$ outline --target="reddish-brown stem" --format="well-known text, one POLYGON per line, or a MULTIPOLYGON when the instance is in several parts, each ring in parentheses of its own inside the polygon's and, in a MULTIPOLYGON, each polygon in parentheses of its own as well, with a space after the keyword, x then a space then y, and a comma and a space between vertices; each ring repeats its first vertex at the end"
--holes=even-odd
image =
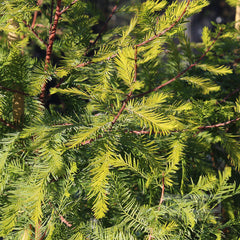
POLYGON ((33 29, 35 25, 38 13, 38 11, 35 11, 34 14, 32 23, 31 28, 33 29))
POLYGON ((132 98, 142 97, 143 96, 152 92, 158 91, 160 89, 173 82, 183 75, 188 71, 195 66, 203 59, 213 46, 221 34, 223 30, 224 29, 221 29, 218 34, 216 38, 214 39, 212 43, 200 58, 195 62, 189 66, 173 78, 163 84, 160 85, 154 88, 142 93, 131 97, 132 98))
POLYGON ((228 125, 232 123, 236 122, 240 120, 240 118, 235 118, 237 119, 230 120, 226 122, 220 123, 215 124, 206 126, 199 127, 198 129, 203 130, 212 128, 216 128, 228 125))
POLYGON ((161 197, 159 202, 158 211, 160 211, 160 208, 162 203, 164 199, 165 184, 164 181, 164 174, 163 172, 162 183, 162 188, 161 197))
POLYGON ((56 10, 55 14, 54 19, 52 30, 49 36, 48 45, 46 52, 45 65, 45 69, 47 69, 49 64, 51 60, 52 50, 56 34, 57 27, 60 15, 61 1, 62 0, 58 0, 57 3, 56 10))
MULTIPOLYGON (((31 28, 32 30, 35 26, 36 21, 38 13, 38 11, 35 11, 34 14, 33 20, 32 23, 31 28)), ((38 0, 37 5, 40 6, 41 6, 41 5, 43 1, 44 0, 38 0)))
POLYGON ((72 227, 72 223, 71 225, 62 215, 59 215, 60 219, 62 223, 66 224, 67 227, 72 227))
POLYGON ((5 87, 0 85, 0 89, 2 89, 10 92, 17 93, 21 94, 25 96, 29 96, 30 95, 24 92, 12 89, 5 87))
MULTIPOLYGON (((163 175, 162 180, 162 190, 160 199, 158 207, 158 211, 160 211, 161 205, 164 199, 165 184, 164 181, 164 173, 161 175, 163 175)), ((155 237, 152 236, 152 229, 150 229, 150 234, 149 232, 148 240, 150 240, 155 237)))
POLYGON ((149 232, 148 240, 151 240, 153 236, 152 235, 152 229, 150 229, 150 234, 149 232))
POLYGON ((52 0, 51 3, 51 7, 50 20, 49 34, 50 36, 52 29, 53 12, 54 4, 54 0, 52 0))
POLYGON ((118 119, 125 108, 129 99, 128 97, 124 102, 121 108, 117 114, 112 122, 112 126, 115 124, 118 119))
MULTIPOLYGON (((56 34, 57 27, 60 15, 61 1, 62 0, 57 0, 56 12, 55 13, 54 20, 51 32, 49 36, 48 44, 46 52, 45 65, 45 70, 47 70, 49 65, 51 61, 52 50, 56 34)), ((47 83, 44 83, 41 90, 40 99, 42 103, 45 103, 46 99, 46 89, 47 83)))
POLYGON ((10 123, 9 123, 1 118, 0 117, 0 122, 1 122, 8 127, 13 128, 11 129, 16 129, 18 128, 14 125, 10 123))
MULTIPOLYGON (((209 125, 198 127, 199 130, 202 130, 214 128, 225 126, 235 122, 240 121, 240 118, 235 118, 237 119, 230 120, 226 122, 222 123, 215 124, 213 125, 209 125)), ((137 135, 146 134, 150 134, 150 131, 147 131, 143 130, 139 131, 135 130, 131 131, 126 130, 125 133, 133 133, 137 135)), ((90 139, 81 143, 82 146, 92 143, 96 139, 90 139)), ((64 124, 53 125, 56 126, 73 126, 73 124, 69 123, 62 123, 64 124)), ((123 111, 125 107, 122 106, 122 107, 118 114, 119 114, 118 118, 122 112, 123 111)), ((114 123, 111 124, 114 124, 118 120, 117 116, 116 114, 116 119, 114 123)), ((100 135, 96 138, 98 139, 102 137, 102 135, 100 135)), ((151 132, 151 134, 155 134, 155 132, 151 132)), ((186 130, 181 130, 184 131, 188 131, 186 130)), ((111 130, 111 129, 112 128, 108 129, 111 130)), ((160 131, 159 134, 161 133, 160 131)))
MULTIPOLYGON (((124 101, 121 108, 117 114, 112 122, 112 126, 111 127, 114 125, 120 116, 121 114, 124 110, 126 106, 128 101, 130 100, 132 95, 132 91, 130 91, 127 98, 124 101)), ((138 47, 136 46, 135 45, 135 50, 134 63, 135 61, 134 66, 134 75, 133 82, 136 82, 137 78, 137 51, 138 47)))
POLYGON ((27 23, 24 19, 23 22, 25 25, 37 38, 47 47, 48 45, 44 40, 39 37, 37 33, 33 30, 31 26, 27 24, 27 23))
POLYGON ((219 101, 219 103, 226 102, 226 100, 235 94, 240 91, 240 88, 238 88, 236 89, 225 97, 223 100, 219 101))
POLYGON ((62 14, 68 10, 71 6, 75 4, 78 0, 75 0, 71 3, 65 8, 61 11, 60 12, 59 14, 61 15, 62 14))
MULTIPOLYGON (((221 123, 219 123, 211 125, 201 126, 197 128, 200 130, 204 130, 214 128, 222 127, 238 121, 240 121, 240 117, 232 120, 231 120, 221 123)), ((135 131, 126 131, 126 133, 133 133, 138 135, 143 134, 150 134, 150 132, 151 131, 145 131, 143 130, 139 131, 133 130, 135 131)), ((153 134, 155 134, 155 132, 151 132, 153 134)), ((186 131, 188 130, 184 130, 182 131, 186 131)))

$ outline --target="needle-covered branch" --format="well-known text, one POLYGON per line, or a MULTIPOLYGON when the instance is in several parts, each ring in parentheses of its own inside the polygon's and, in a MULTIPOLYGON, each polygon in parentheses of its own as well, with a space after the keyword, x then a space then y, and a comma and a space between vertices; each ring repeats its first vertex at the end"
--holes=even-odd
POLYGON ((11 129, 16 129, 18 128, 14 125, 10 123, 8 123, 8 122, 1 118, 0 117, 0 122, 1 122, 8 127, 13 128, 11 129))
POLYGON ((75 0, 71 3, 65 8, 61 11, 58 13, 61 15, 67 11, 71 6, 75 4, 78 0, 75 0))
POLYGON ((40 38, 36 31, 29 25, 27 23, 24 19, 23 22, 28 29, 34 34, 36 38, 42 42, 47 48, 48 46, 48 45, 44 40, 40 38))
POLYGON ((196 66, 207 54, 211 49, 216 42, 217 40, 220 36, 223 30, 224 29, 221 29, 218 34, 216 38, 214 39, 212 43, 207 49, 200 57, 199 59, 192 64, 188 66, 188 67, 178 74, 173 78, 166 82, 154 88, 142 93, 133 96, 130 98, 135 98, 142 97, 150 93, 155 92, 164 87, 168 85, 173 82, 179 78, 187 72, 192 68, 196 66))
POLYGON ((11 89, 0 85, 0 89, 11 92, 16 93, 17 93, 21 94, 25 96, 29 96, 30 95, 26 93, 15 89, 11 89))
MULTIPOLYGON (((140 43, 134 46, 134 48, 139 47, 140 47, 146 44, 163 35, 170 30, 175 26, 178 24, 185 14, 190 2, 190 0, 188 0, 186 6, 184 10, 177 20, 170 26, 161 32, 156 35, 155 35, 147 40, 140 43)), ((89 62, 82 63, 77 65, 76 68, 83 67, 84 67, 93 63, 92 61, 87 61, 89 62)), ((113 55, 107 58, 106 60, 108 60, 116 57, 119 54, 113 54, 113 55)))

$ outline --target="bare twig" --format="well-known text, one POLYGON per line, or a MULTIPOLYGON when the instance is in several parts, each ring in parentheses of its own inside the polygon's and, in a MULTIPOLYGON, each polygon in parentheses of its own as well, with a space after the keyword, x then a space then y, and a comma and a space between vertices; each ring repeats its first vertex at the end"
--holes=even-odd
POLYGON ((39 37, 37 33, 33 30, 31 26, 27 24, 27 23, 24 19, 23 22, 25 25, 37 38, 47 47, 48 45, 44 40, 39 37))
MULTIPOLYGON (((160 199, 158 207, 158 211, 160 211, 160 208, 162 203, 164 199, 165 184, 164 181, 164 173, 161 175, 163 175, 162 180, 162 190, 160 199)), ((148 238, 148 240, 152 240, 150 239, 154 238, 152 234, 153 234, 153 231, 151 227, 150 232, 148 238)))
POLYGON ((133 82, 136 82, 137 78, 137 54, 138 46, 135 46, 135 51, 134 62, 135 60, 134 69, 134 78, 133 82))
MULTIPOLYGON (((201 126, 197 128, 202 131, 207 129, 216 128, 228 125, 235 122, 240 121, 240 118, 236 118, 236 119, 231 120, 221 123, 219 123, 211 125, 201 126)), ((144 130, 139 131, 135 130, 132 131, 126 130, 125 133, 132 133, 138 135, 145 135, 150 134, 150 131, 144 130)), ((100 138, 104 136, 100 135, 95 139, 92 139, 94 138, 85 141, 80 144, 82 146, 87 145, 100 138)), ((59 124, 53 126, 73 126, 73 124, 71 123, 62 123, 64 124, 59 124)), ((121 112, 125 109, 124 108, 122 105, 123 110, 119 113, 120 116, 121 112)), ((155 134, 157 133, 152 131, 151 134, 155 134)), ((189 131, 185 129, 181 131, 189 131)), ((117 117, 116 115, 115 119, 117 117)), ((111 129, 112 128, 108 129, 111 130, 111 129)), ((172 131, 175 132, 177 131, 172 131)), ((161 133, 160 131, 159 133, 161 133)))
POLYGON ((200 58, 194 63, 189 66, 173 78, 163 84, 160 85, 153 89, 151 89, 147 91, 137 95, 130 97, 133 98, 141 97, 152 92, 158 91, 160 89, 173 82, 183 75, 188 71, 195 66, 203 59, 213 46, 221 34, 223 30, 224 29, 221 29, 218 34, 217 36, 212 43, 200 58))
POLYGON ((78 0, 75 0, 71 3, 65 8, 61 11, 60 12, 59 14, 61 15, 67 11, 71 6, 75 4, 78 0))

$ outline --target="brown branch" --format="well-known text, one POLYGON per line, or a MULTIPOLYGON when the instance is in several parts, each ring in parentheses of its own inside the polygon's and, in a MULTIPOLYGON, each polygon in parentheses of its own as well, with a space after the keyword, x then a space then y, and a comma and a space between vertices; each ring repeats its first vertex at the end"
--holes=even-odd
MULTIPOLYGON (((35 26, 38 13, 38 11, 36 11, 35 10, 34 15, 32 23, 31 28, 32 30, 35 26)), ((41 6, 43 1, 44 0, 38 0, 37 5, 37 6, 41 6)))
POLYGON ((21 94, 25 96, 29 96, 30 95, 26 93, 21 91, 8 88, 0 85, 0 89, 2 89, 10 92, 17 93, 21 94))
POLYGON ((143 96, 152 92, 155 92, 169 84, 173 82, 179 78, 192 68, 195 66, 203 59, 213 46, 221 34, 223 30, 224 29, 221 29, 218 34, 216 38, 214 39, 212 43, 200 58, 196 61, 181 72, 173 78, 163 84, 160 85, 155 88, 142 93, 131 97, 132 98, 142 97, 143 96))
POLYGON ((29 26, 25 20, 23 20, 23 22, 25 25, 37 38, 47 47, 48 45, 44 40, 40 38, 38 34, 34 31, 30 25, 29 26))
POLYGON ((127 104, 128 100, 129 102, 130 97, 126 99, 123 104, 121 108, 115 117, 111 124, 112 124, 112 126, 115 124, 118 119, 125 108, 127 104))
POLYGON ((50 17, 50 21, 49 34, 50 36, 52 29, 52 25, 53 15, 54 1, 55 0, 52 0, 51 3, 51 8, 50 17))
POLYGON ((158 211, 160 211, 160 208, 162 203, 164 199, 165 184, 164 181, 164 174, 163 172, 162 183, 162 188, 161 197, 159 202, 158 211))
MULTIPOLYGON (((210 125, 198 127, 199 130, 203 130, 207 129, 216 128, 223 126, 225 126, 235 122, 240 121, 240 118, 235 118, 237 119, 230 120, 226 122, 222 123, 214 124, 215 125, 210 125)), ((143 130, 139 131, 135 130, 132 131, 126 130, 125 133, 133 133, 137 135, 146 134, 150 134, 150 131, 143 130)), ((85 141, 80 144, 82 146, 86 145, 91 143, 97 139, 98 139, 104 136, 100 135, 95 139, 92 139, 94 138, 85 141)), ((62 123, 64 124, 59 124, 53 126, 73 126, 73 124, 71 123, 62 123)), ((122 107, 118 114, 119 114, 118 118, 124 109, 122 105, 122 107)), ((156 134, 156 132, 151 132, 151 134, 156 134)), ((114 123, 118 120, 116 119, 117 120, 113 123, 111 124, 116 124, 114 123)), ((181 130, 184 131, 189 131, 187 130, 181 130)), ((117 118, 117 117, 118 116, 114 117, 117 118)), ((111 129, 112 128, 108 129, 111 130, 111 129)), ((177 131, 172 131, 175 132, 177 131)), ((0 120, 1 122, 1 118, 0 120)), ((160 131, 159 133, 161 133, 160 131)))
MULTIPOLYGON (((221 123, 219 123, 211 125, 201 126, 197 128, 200 130, 204 130, 214 128, 222 127, 238 121, 240 121, 240 117, 235 119, 234 119, 221 123)), ((137 135, 146 134, 150 134, 150 131, 145 131, 143 130, 139 131, 135 130, 133 131, 124 131, 127 133, 133 133, 137 135)), ((151 132, 152 134, 156 134, 156 132, 151 132)), ((181 130, 184 131, 189 131, 187 130, 181 130)))
POLYGON ((148 240, 151 240, 153 236, 152 235, 152 228, 150 228, 150 232, 148 238, 148 240))
POLYGON ((56 34, 57 27, 60 15, 61 1, 62 0, 57 0, 56 12, 55 13, 53 25, 52 30, 49 36, 48 45, 46 52, 45 65, 45 69, 47 69, 49 64, 51 60, 52 50, 56 34))
POLYGON ((212 128, 216 128, 228 125, 232 123, 236 122, 240 120, 240 118, 235 118, 237 119, 230 120, 226 122, 214 124, 214 125, 203 126, 198 128, 198 129, 203 130, 212 128))
MULTIPOLYGON (((55 13, 53 25, 51 32, 49 35, 48 46, 47 46, 45 62, 45 70, 47 70, 49 65, 51 61, 52 50, 56 34, 57 27, 60 15, 61 1, 62 0, 57 0, 56 12, 55 13)), ((47 83, 45 82, 42 87, 41 90, 40 99, 43 104, 45 104, 47 96, 46 95, 46 91, 47 83)))
POLYGON ((232 92, 227 95, 223 100, 219 101, 219 103, 226 102, 226 100, 232 96, 236 93, 240 91, 240 88, 235 89, 233 92, 232 92))
POLYGON ((0 117, 0 122, 1 122, 8 127, 13 128, 11 129, 16 129, 18 128, 14 125, 10 123, 9 123, 1 118, 0 117))
POLYGON ((67 221, 62 215, 59 215, 60 219, 62 223, 66 224, 67 227, 72 227, 72 224, 67 221))
POLYGON ((71 6, 75 4, 78 0, 75 0, 71 3, 65 8, 61 11, 60 12, 59 14, 61 15, 67 11, 71 6))

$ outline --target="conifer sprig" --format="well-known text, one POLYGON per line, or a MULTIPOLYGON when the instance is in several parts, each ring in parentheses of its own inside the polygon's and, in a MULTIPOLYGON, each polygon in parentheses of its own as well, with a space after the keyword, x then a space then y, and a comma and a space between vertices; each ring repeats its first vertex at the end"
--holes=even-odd
POLYGON ((16 131, 17 127, 16 126, 8 122, 1 118, 0 117, 0 122, 1 122, 8 127, 12 128, 10 129, 15 129, 16 131))
POLYGON ((45 46, 47 49, 48 45, 43 39, 39 37, 38 33, 28 24, 27 23, 24 19, 23 22, 28 29, 35 35, 37 39, 41 41, 45 46))
POLYGON ((79 1, 77 0, 73 0, 75 1, 72 1, 69 5, 59 12, 59 15, 62 15, 64 13, 71 7, 76 3, 79 1))
POLYGON ((136 98, 138 98, 146 95, 152 92, 155 92, 171 83, 175 81, 187 72, 192 68, 194 67, 204 58, 214 45, 222 33, 223 29, 220 29, 217 36, 216 37, 212 42, 211 44, 207 49, 195 62, 190 65, 185 69, 181 72, 176 75, 175 77, 160 85, 154 88, 142 93, 132 96, 131 99, 136 98))
POLYGON ((29 94, 22 91, 20 91, 15 89, 11 89, 0 85, 0 89, 2 89, 10 92, 17 93, 18 93, 25 96, 29 96, 29 94))

